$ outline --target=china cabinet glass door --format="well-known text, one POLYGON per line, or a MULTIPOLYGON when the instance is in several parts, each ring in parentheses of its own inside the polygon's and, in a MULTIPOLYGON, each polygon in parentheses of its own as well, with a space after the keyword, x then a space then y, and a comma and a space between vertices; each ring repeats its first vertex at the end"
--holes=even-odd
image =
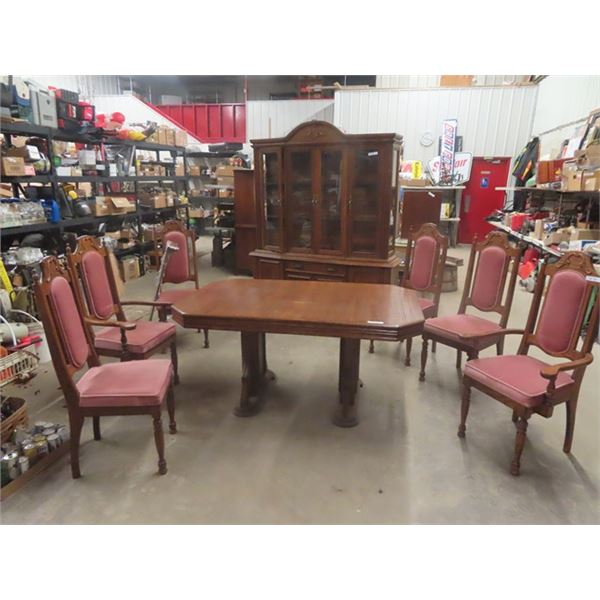
POLYGON ((290 150, 285 154, 286 168, 286 226, 288 233, 287 237, 290 251, 312 251, 314 225, 313 220, 315 206, 317 202, 313 187, 313 154, 310 149, 304 150, 290 150))
POLYGON ((319 156, 320 160, 319 179, 319 233, 316 251, 326 253, 341 253, 342 249, 342 178, 343 152, 341 148, 332 148, 320 151, 319 156))
POLYGON ((350 251, 354 254, 362 254, 375 255, 377 251, 378 219, 378 206, 381 193, 380 187, 381 183, 380 173, 381 157, 381 150, 376 147, 356 148, 352 154, 351 180, 349 204, 350 208, 350 251))
POLYGON ((281 152, 276 150, 260 152, 260 161, 262 193, 262 198, 264 214, 264 238, 263 243, 265 247, 271 247, 277 249, 281 248, 281 207, 282 203, 281 168, 281 152))

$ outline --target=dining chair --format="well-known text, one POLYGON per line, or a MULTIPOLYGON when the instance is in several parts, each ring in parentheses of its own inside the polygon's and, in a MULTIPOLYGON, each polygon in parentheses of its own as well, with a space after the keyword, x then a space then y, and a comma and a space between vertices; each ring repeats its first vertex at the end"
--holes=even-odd
MULTIPOLYGON (((441 234, 435 224, 425 223, 415 232, 409 233, 402 277, 400 285, 406 288, 415 290, 421 295, 418 299, 421 308, 426 319, 436 317, 438 313, 439 304, 442 287, 443 275, 449 239, 441 234)), ((405 364, 410 367, 411 361, 412 336, 406 339, 406 353, 405 364)), ((369 352, 374 352, 374 343, 371 339, 369 352)), ((431 349, 435 353, 435 344, 431 349)))
MULTIPOLYGON (((160 286, 158 301, 168 305, 165 312, 170 313, 170 306, 185 297, 193 290, 172 288, 163 289, 162 285, 166 283, 175 285, 184 283, 188 281, 194 281, 195 289, 199 288, 198 280, 197 257, 195 244, 196 238, 195 232, 191 229, 186 228, 182 222, 177 220, 169 220, 164 225, 161 236, 163 248, 169 241, 178 248, 169 258, 160 286)), ((204 347, 209 348, 208 330, 204 329, 204 347)))
POLYGON ((553 265, 543 264, 538 275, 528 319, 524 330, 502 329, 498 335, 523 334, 517 354, 483 358, 468 361, 464 367, 462 397, 458 436, 464 438, 472 388, 476 388, 512 409, 512 418, 517 430, 514 452, 510 470, 511 474, 517 476, 520 472, 520 461, 530 417, 535 413, 549 419, 558 404, 566 403, 566 429, 563 447, 565 454, 571 451, 579 392, 586 368, 593 360, 591 349, 598 332, 599 296, 597 286, 587 280, 588 276, 597 276, 590 258, 581 252, 567 252, 553 265), (562 359, 562 363, 550 364, 527 354, 532 346, 550 357, 562 359), (587 329, 580 345, 581 333, 585 325, 587 329))
POLYGON ((166 312, 169 307, 168 303, 159 301, 155 302, 134 300, 128 301, 120 300, 113 271, 110 262, 109 251, 93 236, 85 235, 77 238, 76 250, 67 249, 67 264, 73 281, 81 283, 74 288, 83 308, 86 326, 92 336, 95 349, 98 355, 119 358, 123 361, 132 360, 144 360, 157 353, 170 349, 174 373, 175 384, 179 383, 176 337, 176 324, 166 322, 166 312), (128 331, 111 326, 114 319, 122 323, 127 321, 123 306, 139 306, 157 307, 162 319, 158 322, 140 320, 136 321, 136 327, 128 331), (93 327, 102 327, 94 331, 93 327))
POLYGON ((504 337, 498 333, 507 325, 512 303, 522 248, 511 246, 507 234, 500 232, 491 232, 480 242, 473 240, 462 298, 457 314, 431 318, 426 320, 423 326, 420 381, 424 381, 428 352, 428 341, 437 342, 457 349, 456 369, 461 369, 462 352, 466 353, 469 360, 478 357, 480 351, 495 344, 498 354, 502 354, 504 337), (465 312, 470 305, 483 313, 496 313, 501 316, 498 322, 465 312), (504 295, 507 281, 509 287, 504 295), (474 333, 478 337, 469 337, 474 333))
MULTIPOLYGON (((54 367, 67 404, 70 428, 70 449, 72 478, 80 478, 79 450, 82 427, 86 416, 93 419, 94 440, 101 440, 100 417, 105 416, 136 415, 150 415, 153 421, 154 435, 158 458, 159 473, 164 474, 168 471, 164 453, 164 436, 162 427, 161 410, 166 401, 168 411, 170 433, 176 434, 175 410, 173 386, 174 368, 168 359, 156 359, 144 361, 115 362, 101 365, 85 320, 81 299, 75 292, 78 283, 73 280, 71 274, 56 257, 50 256, 41 261, 41 277, 36 276, 35 289, 36 302, 44 327, 54 367), (88 369, 76 382, 75 378, 87 363, 88 369)), ((110 327, 127 334, 135 331, 137 323, 110 320, 110 327)))

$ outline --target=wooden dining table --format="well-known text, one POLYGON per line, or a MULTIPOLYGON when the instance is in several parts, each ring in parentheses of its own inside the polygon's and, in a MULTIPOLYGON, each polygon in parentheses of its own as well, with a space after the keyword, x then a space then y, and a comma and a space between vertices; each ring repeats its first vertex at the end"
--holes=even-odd
POLYGON ((172 306, 173 319, 184 328, 241 331, 242 385, 239 405, 235 406, 234 413, 243 418, 259 413, 263 400, 262 388, 276 376, 267 368, 266 345, 266 334, 289 334, 340 338, 338 404, 333 419, 334 424, 343 428, 358 425, 357 396, 359 385, 360 345, 361 339, 391 341, 398 341, 421 332, 424 319, 415 291, 393 285, 334 282, 255 279, 230 279, 210 283, 191 292, 172 306))

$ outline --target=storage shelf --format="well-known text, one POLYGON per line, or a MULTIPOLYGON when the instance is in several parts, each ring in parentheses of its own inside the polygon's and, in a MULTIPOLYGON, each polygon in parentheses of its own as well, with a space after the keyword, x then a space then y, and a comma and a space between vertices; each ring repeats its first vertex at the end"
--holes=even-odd
POLYGON ((35 176, 28 176, 8 177, 2 176, 2 183, 51 183, 52 179, 52 175, 37 175, 35 176))

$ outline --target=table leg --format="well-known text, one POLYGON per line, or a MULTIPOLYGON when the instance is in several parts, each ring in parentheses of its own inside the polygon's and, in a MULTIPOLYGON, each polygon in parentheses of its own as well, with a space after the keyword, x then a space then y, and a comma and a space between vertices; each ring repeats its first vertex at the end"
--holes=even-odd
POLYGON ((341 338, 340 343, 339 380, 338 388, 339 390, 339 396, 337 409, 332 422, 339 427, 352 427, 358 425, 357 406, 358 401, 357 394, 359 379, 360 347, 360 339, 341 338))
POLYGON ((234 408, 234 415, 242 417, 253 416, 259 412, 261 408, 259 394, 261 387, 267 382, 275 379, 275 375, 267 369, 266 354, 266 337, 264 333, 248 332, 241 332, 242 368, 242 386, 240 400, 240 404, 234 408))

